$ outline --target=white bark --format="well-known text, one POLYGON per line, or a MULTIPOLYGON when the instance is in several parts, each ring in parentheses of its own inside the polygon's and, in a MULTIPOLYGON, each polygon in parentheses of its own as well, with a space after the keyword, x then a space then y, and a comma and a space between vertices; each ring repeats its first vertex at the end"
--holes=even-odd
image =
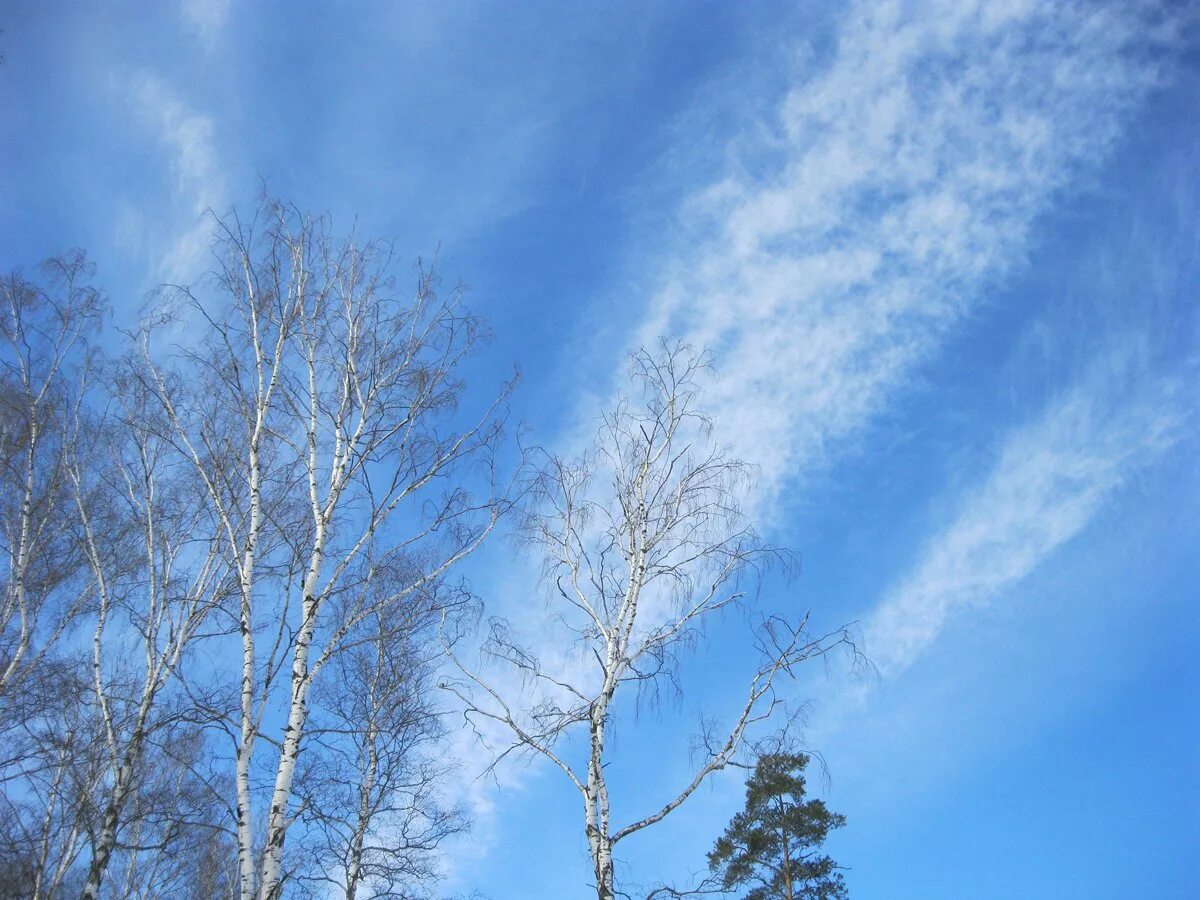
POLYGON ((276 900, 282 888, 282 859, 287 830, 291 823, 289 815, 295 770, 308 713, 307 698, 310 685, 309 656, 319 604, 315 595, 323 561, 325 529, 319 526, 309 571, 303 584, 302 619, 292 663, 291 699, 285 728, 267 826, 262 880, 259 896, 264 900, 276 900))
MULTIPOLYGON (((239 309, 248 335, 248 354, 255 381, 248 397, 224 395, 230 414, 246 416, 248 428, 244 461, 232 456, 216 461, 232 473, 243 473, 247 487, 244 510, 238 508, 238 498, 229 498, 202 449, 212 447, 212 425, 202 420, 194 424, 178 410, 174 391, 152 356, 149 331, 142 332, 140 344, 143 364, 158 399, 168 417, 173 434, 204 485, 213 516, 222 531, 238 581, 238 628, 241 644, 238 737, 235 753, 236 829, 238 853, 239 895, 242 900, 253 900, 259 880, 255 849, 251 768, 265 704, 256 699, 259 689, 255 625, 257 562, 264 529, 263 476, 263 446, 268 436, 268 424, 273 412, 289 334, 296 311, 296 298, 282 306, 282 314, 273 322, 261 312, 257 281, 246 244, 242 244, 226 284, 235 298, 238 286, 245 290, 239 309), (247 410, 237 409, 243 401, 247 410)), ((218 361, 236 371, 239 361, 233 348, 232 333, 228 325, 217 325, 219 336, 230 356, 218 361)))
POLYGON ((76 554, 64 544, 71 518, 60 508, 65 486, 62 470, 64 418, 75 396, 83 391, 86 380, 86 336, 105 308, 102 297, 85 283, 92 270, 80 253, 46 261, 49 288, 13 275, 0 279, 0 389, 8 393, 0 419, 0 445, 19 450, 20 465, 5 461, 15 481, 0 486, 20 498, 11 517, 0 515, 0 538, 5 548, 0 607, 0 632, 8 643, 6 658, 0 661, 0 701, 44 657, 80 611, 88 593, 71 580, 60 577, 75 564, 76 554), (36 566, 54 573, 43 585, 29 582, 36 566))
POLYGON ((102 510, 108 519, 99 522, 87 491, 79 443, 67 466, 75 491, 75 502, 84 536, 84 546, 98 598, 97 618, 92 643, 93 688, 108 750, 112 780, 81 898, 97 900, 142 762, 146 741, 159 726, 158 705, 163 692, 174 680, 186 651, 223 591, 224 571, 219 561, 216 536, 204 541, 187 483, 170 473, 176 462, 169 446, 154 436, 148 403, 151 398, 143 391, 127 388, 116 421, 106 426, 88 423, 103 433, 98 446, 108 451, 99 460, 122 488, 121 496, 106 498, 117 511, 102 510), (110 618, 120 613, 122 629, 141 638, 142 674, 140 689, 131 712, 123 714, 130 700, 109 683, 130 661, 120 652, 113 665, 108 664, 110 618), (141 537, 142 560, 131 572, 128 546, 119 545, 124 521, 141 537), (101 528, 117 531, 101 538, 101 528))
POLYGON ((20 667, 29 646, 33 622, 26 591, 26 576, 30 563, 30 530, 34 497, 35 466, 37 457, 39 430, 38 424, 35 419, 30 425, 29 441, 26 456, 25 478, 20 507, 17 546, 9 565, 12 584, 12 603, 20 619, 18 640, 8 663, 0 673, 0 696, 4 693, 9 681, 20 667))
POLYGON ((81 894, 82 900, 97 900, 102 882, 110 861, 115 844, 122 812, 129 797, 134 765, 140 755, 140 746, 135 749, 131 746, 130 756, 116 769, 116 776, 109 802, 104 812, 99 835, 93 847, 93 853, 86 882, 81 894))
POLYGON ((370 722, 364 735, 364 741, 366 764, 359 787, 359 804, 350 841, 346 867, 346 900, 355 900, 361 875, 364 843, 368 830, 371 826, 373 812, 372 795, 375 788, 375 780, 379 764, 374 723, 370 722))
POLYGON ((223 531, 227 557, 238 578, 241 657, 237 737, 234 755, 241 900, 277 898, 287 878, 286 839, 296 820, 295 782, 309 724, 309 695, 322 669, 350 641, 365 618, 422 590, 477 547, 490 531, 502 505, 494 495, 474 504, 457 488, 437 497, 432 488, 469 461, 490 459, 499 420, 499 399, 476 421, 448 434, 441 433, 459 393, 454 370, 475 341, 477 323, 458 306, 458 292, 441 301, 429 273, 423 270, 413 300, 399 299, 391 282, 390 259, 383 247, 332 243, 326 224, 269 201, 249 226, 234 219, 219 224, 218 256, 230 309, 213 314, 185 295, 213 329, 209 340, 187 356, 201 378, 192 397, 154 359, 150 329, 142 336, 143 362, 179 446, 203 480, 212 518, 223 531), (262 821, 253 816, 256 798, 251 776, 264 763, 260 749, 277 747, 272 787, 262 821), (419 558, 422 565, 386 592, 369 586, 419 558), (279 737, 262 735, 263 722, 278 713, 284 724, 279 737), (407 509, 405 532, 390 525, 396 510, 407 509))
POLYGON ((684 803, 710 775, 730 764, 744 744, 748 730, 772 717, 780 703, 774 692, 776 677, 803 661, 850 642, 844 629, 814 639, 804 632, 806 617, 791 627, 778 618, 766 621, 762 631, 763 664, 751 678, 746 702, 723 738, 704 735, 707 753, 688 782, 660 808, 619 828, 613 826, 613 809, 605 774, 610 752, 607 738, 616 698, 624 691, 652 688, 674 664, 705 617, 742 599, 740 580, 779 552, 764 548, 739 511, 738 494, 745 484, 747 467, 710 446, 706 420, 694 410, 696 372, 703 364, 684 347, 666 347, 656 357, 642 351, 634 357, 634 375, 646 392, 640 408, 622 400, 605 419, 592 452, 573 464, 551 456, 542 478, 541 505, 530 515, 528 537, 544 550, 547 579, 560 606, 563 645, 582 645, 597 665, 590 681, 548 670, 535 656, 515 643, 504 626, 494 627, 485 648, 495 661, 510 665, 542 695, 515 713, 516 703, 446 650, 466 681, 444 685, 462 701, 468 718, 489 720, 510 730, 514 743, 497 755, 497 762, 513 751, 541 754, 563 771, 582 798, 586 833, 598 900, 616 897, 613 851, 620 841, 659 822, 684 803), (586 727, 588 751, 585 771, 579 774, 556 753, 556 742, 573 729, 586 727))

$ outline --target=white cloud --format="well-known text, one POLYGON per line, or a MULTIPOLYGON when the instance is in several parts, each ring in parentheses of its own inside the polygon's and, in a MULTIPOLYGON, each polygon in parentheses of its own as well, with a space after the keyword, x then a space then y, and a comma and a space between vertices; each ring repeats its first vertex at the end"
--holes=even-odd
POLYGON ((936 350, 945 334, 982 300, 986 287, 1023 259, 1034 222, 1063 188, 1107 153, 1139 100, 1161 77, 1154 47, 1173 36, 1169 26, 1151 27, 1151 11, 1136 4, 1004 3, 933 0, 922 3, 859 3, 844 19, 831 60, 816 73, 798 72, 765 138, 737 149, 744 172, 760 172, 763 159, 781 160, 765 175, 736 174, 692 197, 684 217, 687 239, 638 336, 643 343, 659 335, 677 335, 714 350, 721 376, 707 398, 725 438, 739 454, 761 465, 766 502, 788 481, 820 469, 826 455, 868 423, 936 350))
POLYGON ((187 26, 198 35, 207 50, 212 48, 229 18, 232 6, 232 0, 182 0, 180 8, 181 14, 187 26))
POLYGON ((172 189, 171 205, 175 226, 162 253, 158 274, 168 280, 186 283, 201 271, 211 243, 211 223, 207 219, 208 210, 218 209, 228 202, 228 186, 219 164, 215 144, 213 119, 194 111, 161 80, 149 73, 141 73, 132 80, 130 89, 135 108, 150 133, 167 153, 172 189))
MULTIPOLYGON (((731 175, 696 191, 683 206, 680 241, 660 256, 662 281, 635 339, 649 345, 659 336, 679 337, 712 350, 720 376, 704 395, 720 436, 739 455, 761 466, 760 499, 769 508, 789 482, 812 473, 882 411, 1005 272, 1024 261, 1033 225, 1062 189, 1095 171, 1160 73, 1154 49, 1173 35, 1167 26, 1151 27, 1151 8, 1126 4, 945 0, 911 3, 871 1, 854 5, 841 23, 832 57, 815 72, 802 70, 815 56, 799 57, 791 88, 753 137, 733 136, 731 175)), ((1103 375, 1098 372, 1058 399, 1041 420, 1008 441, 995 471, 928 551, 925 561, 867 622, 869 648, 883 667, 897 672, 933 639, 951 606, 986 599, 1016 580, 1082 528, 1130 472, 1139 453, 1166 445, 1172 421, 1163 396, 1150 390, 1118 408, 1109 394, 1092 395, 1103 375)), ((576 424, 592 422, 602 393, 582 398, 576 424)), ((579 429, 563 436, 565 448, 579 445, 579 429)), ((537 621, 524 622, 536 637, 537 621)))
POLYGON ((1032 572, 1035 567, 1083 529, 1111 497, 1133 474, 1153 463, 1178 434, 1182 418, 1172 381, 1147 383, 1131 394, 1119 389, 1122 367, 1106 362, 1053 401, 1036 421, 1013 432, 1005 441, 993 470, 960 500, 960 510, 944 528, 930 539, 916 566, 870 615, 864 627, 867 651, 885 675, 898 675, 935 640, 954 611, 991 600, 1032 572))

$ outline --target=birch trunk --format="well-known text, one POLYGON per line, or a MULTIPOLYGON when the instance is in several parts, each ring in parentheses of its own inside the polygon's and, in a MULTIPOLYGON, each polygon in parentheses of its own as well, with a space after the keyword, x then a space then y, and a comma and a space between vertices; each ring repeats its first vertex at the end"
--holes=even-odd
POLYGON ((621 399, 603 418, 592 448, 571 461, 545 451, 547 463, 536 482, 524 536, 543 553, 545 579, 561 638, 557 647, 581 647, 592 670, 582 675, 574 659, 557 671, 543 664, 548 647, 522 647, 506 623, 494 622, 483 649, 494 660, 513 668, 530 693, 507 697, 485 678, 463 665, 447 642, 448 657, 467 681, 444 686, 462 701, 468 720, 484 719, 510 730, 514 743, 497 756, 497 762, 513 751, 540 754, 560 769, 583 797, 586 833, 598 900, 616 900, 613 849, 626 838, 661 821, 689 799, 707 778, 732 762, 750 728, 769 719, 783 702, 773 694, 775 679, 803 661, 850 643, 844 628, 815 639, 805 634, 806 616, 791 622, 768 616, 759 632, 763 663, 751 676, 745 704, 727 732, 718 733, 703 723, 699 737, 705 753, 688 782, 655 811, 615 828, 604 769, 612 749, 605 743, 616 697, 656 689, 695 641, 706 619, 741 603, 746 587, 764 564, 789 559, 787 553, 764 546, 740 510, 740 499, 749 484, 750 468, 713 445, 709 421, 693 407, 705 358, 683 345, 663 344, 659 353, 640 351, 632 355, 632 374, 642 393, 640 400, 621 399), (590 746, 584 774, 557 755, 556 742, 586 727, 590 746))
POLYGON ((103 816, 101 830, 94 849, 87 879, 81 894, 81 900, 98 900, 101 885, 112 855, 122 812, 129 794, 133 770, 131 765, 123 764, 119 769, 108 803, 103 816))
POLYGON ((210 308, 184 290, 211 329, 199 348, 180 353, 188 364, 173 375, 157 374, 147 335, 142 352, 176 437, 204 482, 212 518, 221 524, 225 557, 239 579, 241 657, 234 731, 235 808, 240 900, 277 900, 289 875, 285 845, 297 811, 310 698, 321 669, 354 635, 373 608, 395 607, 473 550, 493 524, 501 504, 494 498, 476 505, 467 493, 440 481, 459 464, 479 456, 490 459, 503 395, 474 426, 448 425, 461 391, 454 371, 479 336, 479 322, 459 307, 460 293, 438 300, 433 273, 422 267, 412 299, 399 292, 388 246, 335 240, 327 220, 311 218, 288 205, 265 198, 252 223, 233 217, 217 222, 216 274, 229 302, 225 309, 210 308), (407 582, 360 602, 355 593, 380 570, 394 574, 414 565, 423 568, 407 582), (284 723, 282 733, 270 739, 273 773, 269 797, 250 778, 261 771, 266 718, 284 723), (416 528, 405 533, 384 531, 385 522, 400 504, 408 504, 416 528), (448 486, 441 500, 432 491, 448 486))
POLYGON ((311 598, 305 597, 305 625, 302 631, 294 658, 291 702, 269 811, 262 871, 262 881, 259 892, 260 900, 277 900, 282 891, 282 859, 287 830, 290 824, 289 813, 295 771, 301 747, 301 741, 307 717, 308 665, 309 647, 312 637, 311 616, 311 598))
POLYGON ((28 450, 26 456, 26 468, 20 516, 19 537, 17 550, 10 564, 14 598, 20 621, 18 641, 12 656, 0 677, 0 697, 4 696, 9 682, 19 668, 29 646, 31 631, 30 613, 26 592, 26 575, 29 565, 30 524, 34 494, 35 463, 38 438, 38 428, 36 422, 31 424, 28 450))
POLYGON ((295 772, 308 713, 307 696, 310 685, 309 658, 319 610, 318 589, 324 557, 326 532, 322 523, 318 523, 313 553, 303 587, 302 618, 293 659, 291 678, 291 699, 269 812, 262 872, 262 881, 259 892, 260 900, 278 900, 282 889, 282 863, 285 839, 290 823, 289 813, 295 772))
POLYGON ((347 863, 346 900, 356 900, 358 886, 361 874, 363 848, 366 834, 371 822, 371 797, 378 764, 378 759, 375 744, 374 726, 369 726, 365 736, 367 757, 367 765, 359 791, 359 808, 354 830, 352 835, 347 863))
POLYGON ((589 764, 588 791, 588 822, 586 830, 590 854, 592 858, 597 896, 598 900, 615 900, 615 885, 613 855, 613 844, 609 829, 609 802, 607 789, 599 763, 601 757, 595 750, 596 746, 603 747, 603 726, 600 725, 599 744, 593 744, 592 760, 589 764))
POLYGON ((615 900, 615 884, 611 841, 601 834, 597 834, 592 850, 594 862, 594 874, 596 881, 597 900, 615 900))
POLYGON ((98 604, 96 625, 92 640, 92 685, 109 753, 108 768, 114 777, 81 896, 85 900, 97 900, 143 764, 147 741, 169 721, 158 712, 160 696, 178 673, 180 662, 215 601, 224 591, 226 571, 218 563, 215 542, 200 529, 193 485, 177 476, 175 450, 156 438, 148 408, 149 394, 122 380, 118 372, 111 389, 120 400, 119 414, 112 427, 103 427, 104 464, 118 474, 122 493, 119 504, 96 506, 84 487, 83 449, 74 445, 66 468, 75 488, 75 502, 98 604), (115 689, 109 680, 132 662, 125 655, 114 669, 104 664, 111 616, 115 625, 139 636, 144 659, 140 694, 127 725, 122 714, 124 689, 115 689), (142 557, 136 566, 131 565, 123 526, 139 531, 142 557), (194 549, 207 543, 207 553, 194 549))
POLYGON ((152 710, 157 692, 157 673, 151 672, 148 676, 134 729, 126 746, 125 754, 117 768, 112 789, 102 820, 101 830, 94 849, 87 880, 81 895, 81 900, 98 900, 100 889, 110 861, 126 805, 132 790, 134 775, 141 763, 146 735, 146 724, 152 710))
POLYGON ((256 681, 253 624, 253 590, 257 545, 261 524, 261 469, 259 457, 259 437, 261 433, 262 411, 260 404, 255 431, 250 441, 249 466, 250 509, 246 543, 238 572, 240 592, 239 627, 242 644, 242 662, 240 686, 240 732, 235 761, 236 807, 236 824, 240 899, 253 900, 256 872, 253 843, 252 799, 250 779, 250 769, 257 731, 254 709, 254 694, 256 681))

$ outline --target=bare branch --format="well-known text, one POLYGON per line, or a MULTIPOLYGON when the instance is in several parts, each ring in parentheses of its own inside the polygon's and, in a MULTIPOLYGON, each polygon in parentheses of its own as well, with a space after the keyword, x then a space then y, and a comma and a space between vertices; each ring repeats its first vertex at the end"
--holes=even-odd
POLYGON ((712 444, 710 422, 697 408, 697 379, 707 360, 683 345, 664 344, 657 353, 641 351, 631 357, 631 375, 640 397, 620 400, 602 417, 592 449, 572 461, 541 450, 542 467, 531 482, 531 500, 519 535, 541 552, 545 582, 561 643, 563 664, 551 666, 517 642, 506 623, 494 620, 482 649, 493 665, 517 676, 522 688, 505 690, 494 680, 465 666, 447 643, 449 659, 466 680, 444 686, 458 698, 468 722, 487 721, 509 732, 513 742, 494 754, 492 767, 507 756, 527 752, 546 757, 564 773, 583 799, 585 826, 599 900, 616 897, 613 849, 621 840, 664 819, 687 800, 710 775, 736 762, 750 732, 783 712, 776 682, 804 661, 852 646, 845 628, 819 637, 808 636, 805 616, 792 623, 776 616, 765 619, 756 638, 763 662, 750 677, 745 703, 724 734, 703 722, 700 739, 704 752, 689 781, 657 810, 614 829, 606 774, 615 699, 622 688, 654 693, 674 683, 678 667, 715 613, 742 604, 764 570, 773 565, 790 566, 790 554, 765 545, 742 513, 740 501, 750 485, 750 468, 712 444), (574 729, 587 730, 587 765, 575 770, 555 748, 574 729), (573 659, 595 662, 595 668, 582 672, 573 659))

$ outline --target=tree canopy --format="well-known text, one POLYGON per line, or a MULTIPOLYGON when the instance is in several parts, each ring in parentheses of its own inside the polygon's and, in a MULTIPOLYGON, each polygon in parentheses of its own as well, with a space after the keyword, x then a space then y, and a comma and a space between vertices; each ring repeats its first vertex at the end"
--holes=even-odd
POLYGON ((746 804, 744 810, 736 814, 708 856, 710 868, 727 891, 750 887, 743 900, 840 900, 849 896, 836 862, 820 849, 831 831, 845 826, 845 816, 830 811, 821 800, 807 799, 804 772, 810 757, 801 753, 773 753, 760 756, 746 786, 746 804))

